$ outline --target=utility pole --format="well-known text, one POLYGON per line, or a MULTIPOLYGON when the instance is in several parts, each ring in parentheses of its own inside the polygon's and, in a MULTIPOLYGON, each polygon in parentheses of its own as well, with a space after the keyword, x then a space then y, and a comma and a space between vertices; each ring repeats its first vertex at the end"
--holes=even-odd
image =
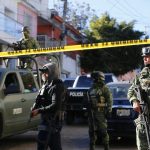
MULTIPOLYGON (((60 0, 64 2, 63 7, 63 15, 62 19, 63 19, 61 31, 60 40, 60 46, 64 46, 67 45, 67 41, 66 36, 67 32, 66 31, 66 21, 67 7, 67 0, 60 0)), ((63 53, 59 53, 60 65, 60 70, 62 74, 63 68, 63 53)))
POLYGON ((63 45, 67 45, 66 34, 67 34, 66 27, 66 21, 67 7, 67 0, 62 0, 60 1, 64 1, 63 10, 63 20, 62 27, 61 40, 62 40, 61 43, 63 40, 63 45))

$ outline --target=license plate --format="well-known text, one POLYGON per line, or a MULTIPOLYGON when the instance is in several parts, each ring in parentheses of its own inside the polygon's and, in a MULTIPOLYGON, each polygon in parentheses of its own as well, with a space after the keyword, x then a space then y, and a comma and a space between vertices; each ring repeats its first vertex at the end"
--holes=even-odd
POLYGON ((117 112, 117 116, 130 116, 130 109, 117 109, 116 114, 117 112))

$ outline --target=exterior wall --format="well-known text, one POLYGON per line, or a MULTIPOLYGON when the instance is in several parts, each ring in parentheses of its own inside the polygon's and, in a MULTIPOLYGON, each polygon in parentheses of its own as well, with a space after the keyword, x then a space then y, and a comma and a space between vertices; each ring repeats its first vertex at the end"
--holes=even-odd
MULTIPOLYGON (((21 31, 23 26, 29 26, 31 30, 31 35, 36 38, 37 34, 37 33, 41 35, 46 35, 48 36, 48 40, 56 40, 57 44, 60 44, 60 36, 62 28, 62 19, 58 15, 56 19, 55 17, 55 21, 56 24, 55 29, 52 25, 54 20, 54 18, 51 18, 51 12, 49 8, 48 10, 48 4, 49 0, 0 0, 1 5, 0 6, 1 10, 4 11, 0 15, 1 18, 3 18, 1 21, 2 27, 0 24, 0 41, 1 43, 1 39, 5 40, 6 42, 11 43, 15 42, 20 39, 22 35, 20 31, 21 31), (38 25, 38 16, 42 16, 41 17, 46 19, 46 25, 38 25), (5 32, 6 28, 7 30, 9 29, 13 31, 11 31, 5 32), (16 33, 20 33, 18 34, 16 36, 16 33), (37 32, 37 28, 38 26, 38 30, 37 32)), ((72 53, 65 54, 61 53, 60 58, 61 56, 61 61, 62 73, 64 73, 70 77, 74 77, 79 73, 79 69, 78 64, 76 61, 76 53, 72 53)), ((66 36, 66 44, 68 45, 72 45, 77 44, 79 43, 75 39, 70 36, 66 36)), ((76 33, 69 29, 69 33, 71 33, 71 35, 76 35, 76 33)))
POLYGON ((1 4, 0 8, 1 7, 3 7, 3 12, 5 13, 6 8, 8 13, 6 15, 14 19, 15 20, 17 20, 17 4, 16 0, 10 0, 12 1, 8 0, 0 0, 1 4))
POLYGON ((59 40, 59 37, 61 33, 60 29, 56 28, 53 28, 52 25, 48 24, 50 25, 39 25, 38 28, 38 34, 45 35, 47 35, 51 40, 51 38, 54 39, 59 40))
MULTIPOLYGON (((76 77, 77 76, 76 67, 76 61, 70 57, 66 56, 68 55, 63 55, 63 57, 62 68, 68 71, 69 72, 67 77, 72 77, 76 77)), ((64 78, 67 76, 65 76, 61 77, 64 78)))
POLYGON ((25 26, 29 26, 31 31, 31 36, 36 37, 37 35, 37 12, 33 10, 32 10, 24 4, 22 3, 18 3, 18 22, 19 22, 25 26))
POLYGON ((130 71, 125 74, 121 75, 120 75, 117 77, 118 81, 133 81, 133 80, 136 76, 138 74, 136 70, 132 70, 134 71, 130 71))
POLYGON ((17 40, 21 37, 21 33, 17 32, 22 28, 22 25, 17 22, 17 1, 15 0, 1 0, 0 3, 1 3, 0 8, 1 9, 0 16, 1 20, 0 21, 0 40, 2 44, 6 42, 9 43, 17 42, 15 41, 17 40))
POLYGON ((26 0, 26 2, 27 2, 33 6, 38 10, 39 14, 43 16, 44 18, 48 18, 49 16, 49 12, 50 12, 48 8, 49 0, 26 0))

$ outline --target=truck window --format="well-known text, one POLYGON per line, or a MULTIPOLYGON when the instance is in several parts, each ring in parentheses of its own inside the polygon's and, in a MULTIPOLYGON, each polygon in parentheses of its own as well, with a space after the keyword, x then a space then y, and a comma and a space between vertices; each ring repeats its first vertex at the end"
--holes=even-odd
POLYGON ((24 88, 24 92, 27 93, 36 92, 38 90, 35 83, 34 79, 31 73, 25 72, 20 72, 21 77, 23 82, 24 88))
POLYGON ((18 79, 15 73, 9 73, 6 77, 4 84, 4 87, 6 91, 6 93, 10 94, 15 93, 20 93, 20 88, 18 79))
POLYGON ((77 83, 76 87, 91 87, 92 83, 93 80, 89 77, 85 76, 80 76, 77 83))

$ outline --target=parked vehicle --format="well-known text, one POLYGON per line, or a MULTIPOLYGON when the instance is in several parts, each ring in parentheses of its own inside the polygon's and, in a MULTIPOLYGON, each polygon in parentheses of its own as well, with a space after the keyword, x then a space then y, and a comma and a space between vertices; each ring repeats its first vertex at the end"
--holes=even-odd
POLYGON ((8 136, 13 135, 30 130, 37 127, 37 126, 39 122, 39 117, 36 117, 29 122, 31 106, 32 106, 38 93, 39 87, 32 73, 32 72, 25 70, 18 69, 18 70, 5 69, 0 68, 0 138, 3 138, 8 136))
POLYGON ((113 97, 113 104, 112 111, 112 115, 109 119, 108 117, 108 132, 111 137, 135 137, 135 126, 133 120, 138 117, 136 116, 138 115, 133 109, 128 99, 127 98, 127 93, 128 89, 131 85, 130 83, 126 82, 111 82, 113 83, 108 83, 107 85, 112 93, 113 97))
POLYGON ((33 72, 32 73, 31 69, 19 68, 22 67, 11 68, 5 67, 7 68, 0 68, 0 139, 5 138, 5 137, 15 135, 19 133, 22 133, 29 130, 36 129, 38 124, 39 124, 40 118, 39 116, 36 117, 30 120, 30 111, 33 104, 35 100, 39 90, 39 88, 41 85, 37 64, 36 65, 37 69, 33 72))
POLYGON ((63 81, 66 88, 71 87, 72 87, 75 80, 75 78, 65 78, 63 81))

